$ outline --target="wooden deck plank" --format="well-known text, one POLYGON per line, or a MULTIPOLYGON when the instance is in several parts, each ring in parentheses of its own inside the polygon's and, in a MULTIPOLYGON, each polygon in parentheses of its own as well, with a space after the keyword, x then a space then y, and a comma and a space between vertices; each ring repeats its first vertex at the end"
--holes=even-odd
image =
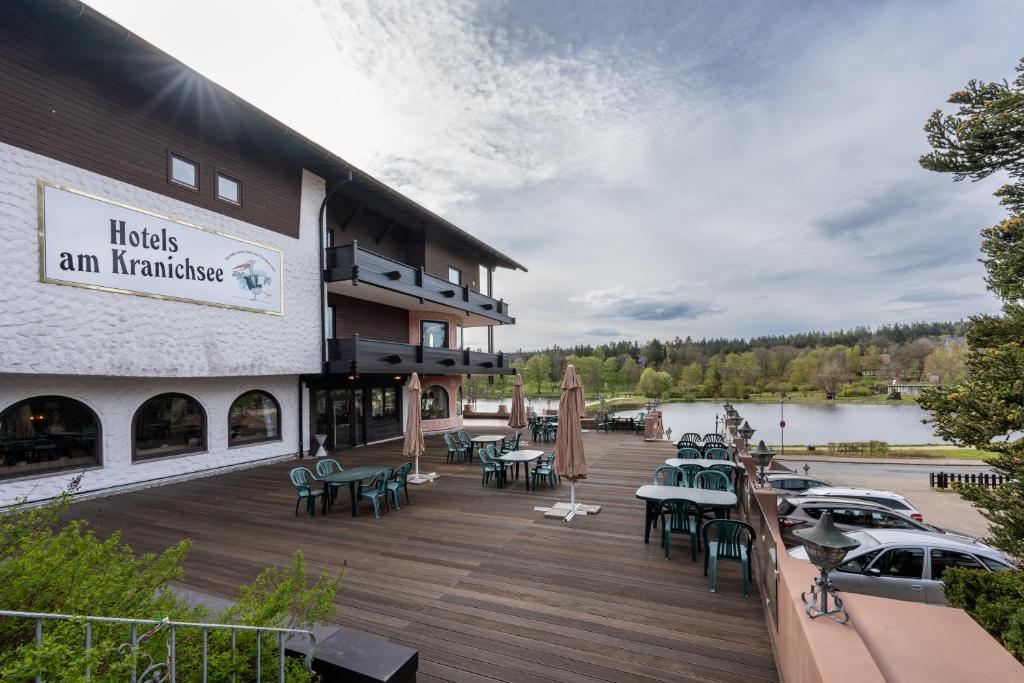
MULTIPOLYGON (((364 503, 357 518, 351 518, 347 491, 343 490, 333 511, 323 516, 292 515, 295 493, 286 476, 295 461, 77 503, 69 514, 89 519, 99 534, 121 531, 125 541, 140 551, 155 551, 189 537, 194 547, 184 564, 186 585, 230 598, 265 566, 287 566, 295 549, 303 550, 309 570, 337 572, 347 565, 345 582, 335 601, 337 623, 420 650, 420 680, 456 683, 523 682, 715 681, 746 682, 778 680, 758 595, 742 598, 739 566, 721 566, 718 593, 709 593, 701 562, 693 563, 683 540, 668 562, 656 542, 642 543, 643 505, 633 493, 674 450, 666 443, 646 443, 632 434, 584 434, 590 477, 576 488, 580 501, 602 504, 602 512, 568 522, 546 519, 532 508, 568 498, 568 486, 527 492, 522 478, 501 490, 480 485, 479 464, 446 465, 441 439, 429 437, 421 468, 441 474, 436 483, 410 488, 411 502, 375 520, 364 503)), ((336 453, 344 466, 402 462, 400 441, 336 453)))

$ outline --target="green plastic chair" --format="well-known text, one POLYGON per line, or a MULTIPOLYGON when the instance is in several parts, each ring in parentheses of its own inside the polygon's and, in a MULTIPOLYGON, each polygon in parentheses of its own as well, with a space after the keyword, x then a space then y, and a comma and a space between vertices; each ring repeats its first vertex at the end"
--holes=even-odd
POLYGON ((554 451, 544 458, 539 459, 532 473, 534 490, 536 489, 541 478, 546 478, 549 488, 554 488, 560 481, 560 477, 555 473, 554 464, 556 456, 554 451))
POLYGON ((459 430, 456 434, 457 438, 464 450, 467 462, 472 462, 472 437, 464 430, 459 430))
POLYGON ((701 529, 702 544, 705 552, 704 573, 710 579, 710 592, 716 592, 717 564, 719 559, 740 562, 743 578, 743 596, 749 598, 749 586, 751 579, 751 565, 750 561, 755 534, 751 525, 738 520, 715 519, 706 522, 701 529), (714 540, 710 538, 713 532, 714 540))
POLYGON ((693 432, 689 432, 682 435, 680 441, 687 441, 692 442, 697 444, 701 443, 703 439, 700 434, 693 432))
POLYGON ((702 489, 724 491, 734 492, 734 487, 730 478, 724 473, 708 469, 697 473, 693 480, 693 487, 702 489))
POLYGON ((728 450, 718 446, 705 449, 704 458, 707 459, 731 461, 731 456, 728 450))
POLYGON ((687 448, 695 450, 699 452, 701 451, 702 447, 699 442, 695 442, 690 440, 681 439, 676 445, 678 449, 687 448))
POLYGON ((685 481, 686 477, 685 473, 677 467, 666 465, 661 465, 655 471, 653 477, 653 484, 667 486, 679 486, 680 481, 685 481))
POLYGON ((446 462, 450 463, 452 462, 461 463, 465 454, 465 447, 454 438, 452 434, 447 432, 442 435, 447 448, 447 455, 446 462))
POLYGON ((735 491, 737 484, 737 480, 738 470, 731 465, 725 464, 713 464, 708 466, 708 470, 720 472, 728 477, 733 486, 730 490, 735 491))
POLYGON ((413 466, 413 462, 408 462, 393 470, 393 474, 391 478, 387 483, 387 490, 391 493, 394 500, 396 509, 400 509, 400 491, 404 491, 407 503, 409 503, 409 497, 407 485, 408 474, 413 466))
POLYGON ((678 485, 688 487, 694 487, 694 479, 699 473, 704 471, 704 468, 697 464, 691 464, 685 463, 677 467, 684 474, 684 480, 678 485))
POLYGON ((724 446, 724 439, 721 434, 715 433, 708 433, 703 436, 702 440, 705 446, 709 446, 719 444, 724 446))
MULTIPOLYGON (((335 473, 341 472, 343 469, 336 460, 326 458, 318 461, 315 466, 316 474, 318 478, 323 478, 335 473)), ((333 504, 337 498, 337 493, 341 485, 328 483, 328 487, 330 492, 329 504, 333 504)))
POLYGON ((677 458, 684 459, 699 459, 702 457, 700 452, 697 448, 687 447, 682 447, 677 449, 677 458))
POLYGON ((508 479, 508 472, 512 467, 512 463, 510 463, 499 460, 501 454, 493 444, 488 444, 486 447, 486 451, 489 458, 501 471, 502 481, 504 484, 508 479))
POLYGON ((485 448, 478 448, 478 458, 481 464, 482 472, 482 486, 486 485, 493 473, 497 481, 501 480, 499 478, 503 476, 504 470, 502 463, 494 462, 489 455, 485 448))
POLYGON ((686 499, 667 499, 662 501, 660 512, 662 528, 662 545, 666 559, 670 559, 671 534, 687 534, 690 538, 692 561, 697 562, 698 544, 698 537, 701 521, 701 513, 699 508, 693 501, 686 499))
POLYGON ((373 506, 375 518, 380 518, 380 502, 382 498, 387 505, 390 512, 390 502, 387 496, 388 489, 387 485, 393 472, 392 468, 386 468, 373 477, 368 487, 360 486, 357 503, 362 500, 370 500, 373 506))
POLYGON ((297 492, 297 497, 295 507, 295 517, 297 514, 300 502, 305 499, 307 503, 307 507, 310 517, 315 517, 315 507, 317 498, 322 498, 322 515, 326 513, 326 498, 323 498, 323 491, 312 488, 312 484, 316 481, 312 473, 305 467, 292 468, 289 473, 290 481, 296 486, 297 492))

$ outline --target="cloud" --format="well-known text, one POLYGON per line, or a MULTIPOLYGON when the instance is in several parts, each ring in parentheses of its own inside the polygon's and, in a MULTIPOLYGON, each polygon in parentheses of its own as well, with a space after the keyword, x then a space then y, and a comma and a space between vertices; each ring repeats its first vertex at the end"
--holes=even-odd
POLYGON ((582 304, 590 314, 617 318, 623 318, 642 321, 690 320, 720 312, 716 306, 705 302, 680 300, 685 298, 682 287, 677 286, 643 291, 633 291, 626 288, 615 288, 589 291, 578 297, 573 297, 571 301, 582 304))
POLYGON ((1009 78, 1019 55, 1024 4, 994 0, 960 3, 853 3, 676 2, 470 2, 466 0, 295 0, 291 3, 185 0, 172 3, 90 0, 96 7, 290 125, 523 263, 530 273, 496 272, 496 293, 510 303, 519 323, 496 330, 496 344, 507 349, 593 342, 601 329, 629 339, 753 335, 958 316, 998 310, 981 277, 978 230, 1004 216, 992 194, 1000 179, 964 184, 921 169, 916 160, 929 148, 921 127, 931 111, 971 78, 1009 78))
POLYGON ((585 331, 584 334, 588 336, 611 338, 622 337, 626 336, 624 333, 616 329, 608 328, 596 328, 585 331))

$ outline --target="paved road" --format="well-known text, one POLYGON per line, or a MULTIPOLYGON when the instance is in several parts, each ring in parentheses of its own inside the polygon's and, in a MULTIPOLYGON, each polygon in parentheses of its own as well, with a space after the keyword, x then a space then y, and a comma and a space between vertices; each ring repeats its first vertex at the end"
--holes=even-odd
MULTIPOLYGON (((922 512, 926 522, 973 537, 984 536, 987 532, 987 522, 970 504, 951 491, 941 492, 929 488, 928 472, 940 470, 942 466, 882 464, 866 461, 857 463, 809 462, 809 474, 824 479, 835 485, 889 490, 903 495, 922 512)), ((983 464, 955 467, 955 472, 970 473, 992 472, 991 468, 983 464)), ((801 473, 803 461, 787 458, 784 465, 801 473)))

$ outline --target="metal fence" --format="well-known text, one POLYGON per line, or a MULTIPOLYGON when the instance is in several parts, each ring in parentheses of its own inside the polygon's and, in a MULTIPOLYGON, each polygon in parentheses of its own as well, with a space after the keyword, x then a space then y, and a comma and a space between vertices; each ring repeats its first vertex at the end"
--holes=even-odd
POLYGON ((1009 481, 1010 477, 1001 474, 987 473, 932 472, 928 475, 931 488, 947 489, 955 483, 960 483, 991 488, 998 487, 1009 481))
MULTIPOLYGON (((130 683, 148 683, 156 681, 176 681, 177 666, 176 631, 183 629, 200 630, 202 643, 201 660, 201 680, 206 683, 208 670, 208 635, 213 631, 229 632, 232 659, 236 653, 236 635, 240 633, 255 633, 256 655, 256 682, 261 681, 263 639, 268 636, 278 642, 277 680, 281 683, 285 682, 285 641, 294 636, 306 637, 310 640, 304 663, 307 670, 311 670, 316 644, 316 636, 309 630, 206 623, 178 622, 167 619, 149 620, 0 610, 0 617, 34 621, 34 641, 37 652, 42 652, 44 641, 44 621, 58 621, 80 623, 85 628, 82 645, 86 661, 83 673, 85 681, 92 681, 92 664, 89 656, 92 649, 93 624, 119 624, 129 626, 129 639, 117 650, 118 654, 131 659, 130 683), (140 651, 140 647, 159 633, 166 633, 166 661, 154 661, 152 655, 140 651), (140 626, 147 630, 139 635, 140 626)), ((36 675, 35 682, 40 683, 44 680, 41 675, 36 675)), ((232 673, 230 681, 236 682, 236 674, 232 673)))

